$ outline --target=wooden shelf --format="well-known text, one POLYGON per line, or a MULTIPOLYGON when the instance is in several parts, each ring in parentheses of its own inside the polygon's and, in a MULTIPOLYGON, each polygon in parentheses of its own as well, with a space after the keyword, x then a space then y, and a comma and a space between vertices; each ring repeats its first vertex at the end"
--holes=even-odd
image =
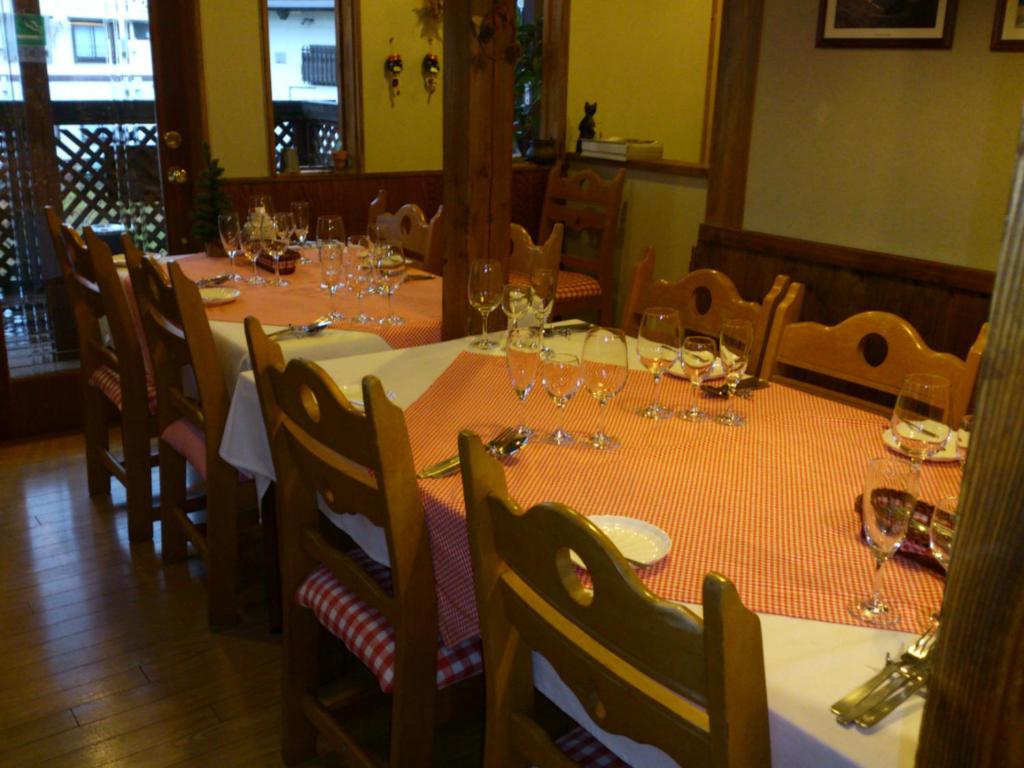
POLYGON ((700 164, 673 160, 628 160, 624 162, 599 158, 582 156, 576 152, 569 156, 573 161, 610 167, 624 167, 630 170, 638 170, 671 175, 699 178, 708 178, 708 166, 700 164))

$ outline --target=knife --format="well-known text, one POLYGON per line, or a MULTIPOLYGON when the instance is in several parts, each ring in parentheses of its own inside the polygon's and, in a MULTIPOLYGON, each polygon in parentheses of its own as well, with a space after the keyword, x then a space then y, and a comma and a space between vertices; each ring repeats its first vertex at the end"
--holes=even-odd
POLYGON ((871 727, 883 719, 930 680, 930 661, 926 661, 917 669, 914 678, 905 681, 903 685, 882 702, 872 709, 864 713, 856 719, 857 725, 867 728, 871 727))
POLYGON ((407 274, 404 278, 403 282, 426 281, 436 279, 436 275, 430 274, 412 273, 414 274, 407 274))
POLYGON ((198 279, 196 282, 197 287, 201 288, 219 285, 231 279, 231 276, 226 274, 212 276, 198 279))
POLYGON ((592 323, 581 322, 553 327, 545 328, 543 332, 543 337, 552 337, 558 335, 567 336, 575 332, 586 331, 594 327, 592 323))

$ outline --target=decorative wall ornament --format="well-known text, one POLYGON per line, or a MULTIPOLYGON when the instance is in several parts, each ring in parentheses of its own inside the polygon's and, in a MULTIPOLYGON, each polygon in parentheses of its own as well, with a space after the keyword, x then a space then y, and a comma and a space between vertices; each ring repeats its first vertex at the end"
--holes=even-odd
POLYGON ((429 51, 424 57, 422 63, 422 69, 424 81, 424 86, 428 95, 428 103, 431 97, 436 92, 438 84, 438 78, 441 70, 440 59, 433 51, 429 51))
POLYGON ((817 47, 928 48, 951 48, 957 0, 820 0, 817 47))
POLYGON ((1017 0, 1010 2, 1006 0, 998 0, 991 44, 991 49, 998 51, 1024 51, 1024 2, 1017 0))
POLYGON ((388 56, 385 62, 385 69, 389 82, 390 97, 393 103, 395 97, 400 95, 400 75, 404 68, 403 60, 400 54, 393 52, 393 42, 394 38, 390 38, 389 42, 392 46, 392 51, 388 56))
POLYGON ((416 9, 418 20, 422 28, 422 36, 429 38, 440 37, 443 23, 444 0, 423 0, 421 7, 416 9))

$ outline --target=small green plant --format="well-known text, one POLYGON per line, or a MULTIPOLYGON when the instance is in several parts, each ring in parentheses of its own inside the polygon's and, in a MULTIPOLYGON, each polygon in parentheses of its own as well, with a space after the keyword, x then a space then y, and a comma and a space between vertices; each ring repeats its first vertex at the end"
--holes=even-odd
POLYGON ((197 183, 192 222, 192 236, 201 243, 219 243, 218 215, 231 210, 231 202, 224 191, 222 178, 224 171, 218 160, 212 157, 209 145, 204 142, 202 147, 203 151, 203 167, 197 183))
POLYGON ((513 123, 514 139, 520 155, 526 156, 531 141, 539 136, 542 87, 542 44, 543 38, 542 19, 538 18, 534 23, 522 23, 521 14, 517 11, 517 27, 516 32, 520 53, 514 72, 514 106, 513 123))

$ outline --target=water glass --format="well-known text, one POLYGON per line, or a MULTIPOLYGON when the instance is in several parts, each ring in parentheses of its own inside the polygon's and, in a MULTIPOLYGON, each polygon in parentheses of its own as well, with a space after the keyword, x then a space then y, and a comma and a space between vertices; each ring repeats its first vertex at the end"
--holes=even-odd
POLYGON ((349 247, 351 270, 352 268, 350 286, 354 293, 357 301, 357 314, 353 321, 360 324, 376 323, 376 318, 362 310, 363 299, 372 292, 376 278, 375 249, 366 236, 359 238, 357 247, 349 247))
POLYGON ((468 287, 468 297, 470 305, 481 313, 482 319, 482 336, 470 344, 474 347, 485 350, 490 350, 495 348, 499 345, 489 338, 487 327, 488 315, 499 305, 502 299, 504 281, 500 262, 491 260, 475 260, 470 265, 468 287))
POLYGON ((901 459, 886 457, 869 460, 866 471, 862 507, 864 533, 875 560, 871 596, 850 607, 851 614, 865 622, 878 626, 888 626, 897 620, 896 612, 882 598, 881 570, 885 563, 898 548, 906 536, 914 506, 919 494, 920 470, 918 465, 901 459))
POLYGON ((716 356, 716 341, 710 337, 697 335, 684 338, 681 354, 681 360, 684 372, 691 382, 695 399, 692 405, 686 410, 679 414, 681 418, 690 421, 699 421, 707 418, 707 413, 700 409, 697 399, 700 395, 700 385, 713 364, 716 356))
POLYGON ((512 386, 519 400, 521 415, 521 424, 515 429, 518 435, 527 439, 532 435, 532 431, 526 424, 525 401, 535 384, 540 361, 541 335, 539 328, 526 327, 509 330, 506 351, 506 363, 512 386))
POLYGON ((659 385, 665 371, 669 369, 678 358, 682 328, 679 312, 675 309, 664 307, 652 307, 644 311, 637 338, 637 352, 641 365, 653 375, 654 387, 652 403, 640 409, 637 414, 650 419, 666 419, 673 417, 673 411, 661 405, 659 401, 660 389, 659 385))
POLYGON ((230 281, 240 281, 244 279, 237 273, 235 262, 237 257, 241 251, 241 229, 237 214, 232 211, 219 214, 218 219, 218 230, 222 245, 229 259, 230 267, 230 281))
POLYGON ((735 410, 734 401, 737 387, 745 372, 749 361, 753 338, 753 325, 749 320, 731 319, 723 323, 719 341, 719 355, 726 378, 730 396, 726 410, 716 417, 716 421, 727 426, 743 426, 746 422, 742 415, 735 410))
POLYGON ((267 284, 266 279, 259 275, 257 263, 258 258, 263 249, 262 226, 250 218, 240 230, 240 244, 244 257, 252 264, 253 275, 248 279, 248 283, 254 286, 262 286, 267 284))
POLYGON ((628 356, 626 338, 621 330, 597 327, 590 330, 584 340, 582 360, 583 384, 599 404, 599 417, 596 431, 591 437, 590 442, 593 447, 600 450, 610 450, 619 446, 619 441, 604 432, 604 420, 608 402, 623 390, 628 376, 628 356))
POLYGON ((540 374, 543 387, 558 409, 559 417, 559 424, 549 437, 549 441, 557 445, 563 445, 573 442, 574 438, 563 427, 564 411, 569 401, 577 392, 581 385, 580 370, 580 359, 577 355, 561 352, 553 352, 543 358, 540 367, 540 374))
POLYGON ((941 451, 950 437, 951 430, 947 424, 947 416, 950 404, 950 382, 945 377, 929 374, 912 374, 907 376, 900 390, 890 422, 892 435, 898 446, 917 464, 941 451))
MULTIPOLYGON (((300 201, 295 201, 290 204, 290 210, 293 220, 293 230, 292 234, 297 244, 299 256, 298 264, 307 265, 312 263, 312 259, 306 256, 303 250, 309 233, 309 206, 308 202, 300 201)), ((343 242, 344 238, 340 238, 338 242, 343 242)))
POLYGON ((293 228, 292 217, 290 213, 280 212, 271 215, 269 236, 265 242, 266 251, 274 261, 275 277, 271 284, 280 287, 288 286, 289 282, 280 276, 280 261, 287 249, 293 228))

